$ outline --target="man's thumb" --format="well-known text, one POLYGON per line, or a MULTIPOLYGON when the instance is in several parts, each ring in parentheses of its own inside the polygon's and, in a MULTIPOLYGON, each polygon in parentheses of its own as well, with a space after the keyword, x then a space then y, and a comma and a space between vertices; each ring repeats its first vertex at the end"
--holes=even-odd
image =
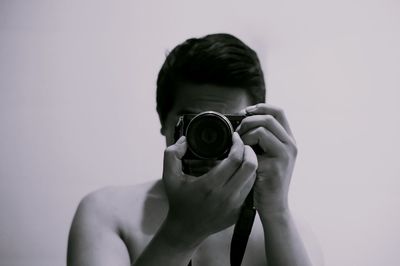
POLYGON ((185 136, 181 136, 176 143, 166 148, 164 155, 164 174, 170 175, 174 176, 183 174, 182 173, 182 162, 181 160, 184 155, 186 152, 187 148, 187 144, 185 136))

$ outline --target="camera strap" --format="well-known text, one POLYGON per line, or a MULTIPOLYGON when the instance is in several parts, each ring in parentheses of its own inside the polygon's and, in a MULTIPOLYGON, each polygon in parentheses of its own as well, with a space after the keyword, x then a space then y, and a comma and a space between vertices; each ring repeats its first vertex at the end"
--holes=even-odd
MULTIPOLYGON (((240 266, 242 262, 251 231, 253 226, 256 214, 256 208, 254 207, 253 194, 253 189, 252 189, 246 199, 241 209, 238 220, 235 225, 233 234, 232 236, 230 254, 230 262, 231 266, 240 266)), ((188 266, 192 266, 192 262, 190 261, 188 266)))
POLYGON ((253 189, 252 189, 246 199, 240 213, 238 220, 235 225, 233 234, 231 242, 230 256, 230 260, 231 266, 240 266, 242 262, 248 241, 253 225, 256 214, 256 210, 254 206, 253 199, 253 189))

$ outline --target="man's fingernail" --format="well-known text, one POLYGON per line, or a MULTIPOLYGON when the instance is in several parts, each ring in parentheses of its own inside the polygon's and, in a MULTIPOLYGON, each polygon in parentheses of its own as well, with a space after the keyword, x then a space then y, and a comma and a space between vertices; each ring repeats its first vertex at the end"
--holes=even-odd
POLYGON ((256 105, 252 105, 254 106, 250 106, 245 109, 247 113, 249 113, 253 112, 257 109, 256 105))

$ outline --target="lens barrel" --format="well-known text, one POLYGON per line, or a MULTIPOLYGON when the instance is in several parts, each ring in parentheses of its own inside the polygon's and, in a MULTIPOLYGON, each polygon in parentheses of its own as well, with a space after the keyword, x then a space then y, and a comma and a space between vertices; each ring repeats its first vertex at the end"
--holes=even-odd
POLYGON ((190 121, 186 129, 186 137, 188 142, 188 146, 192 153, 203 159, 217 159, 222 157, 229 151, 232 144, 232 135, 234 131, 231 123, 227 117, 217 112, 211 111, 207 111, 198 114, 190 121))

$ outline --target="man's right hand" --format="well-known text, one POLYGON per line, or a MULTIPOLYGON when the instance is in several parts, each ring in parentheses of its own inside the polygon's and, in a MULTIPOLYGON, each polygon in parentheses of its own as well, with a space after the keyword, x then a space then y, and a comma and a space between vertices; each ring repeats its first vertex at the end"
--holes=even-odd
POLYGON ((256 176, 257 162, 257 158, 253 150, 248 146, 244 144, 236 132, 232 136, 233 142, 229 155, 216 166, 202 176, 196 177, 183 173, 182 168, 182 158, 186 151, 187 147, 187 143, 185 137, 181 137, 175 144, 170 146, 165 150, 164 159, 164 164, 163 179, 169 203, 169 211, 163 226, 172 241, 183 245, 196 246, 208 236, 224 229, 234 224, 237 220, 240 209, 246 197, 253 186, 256 176))

